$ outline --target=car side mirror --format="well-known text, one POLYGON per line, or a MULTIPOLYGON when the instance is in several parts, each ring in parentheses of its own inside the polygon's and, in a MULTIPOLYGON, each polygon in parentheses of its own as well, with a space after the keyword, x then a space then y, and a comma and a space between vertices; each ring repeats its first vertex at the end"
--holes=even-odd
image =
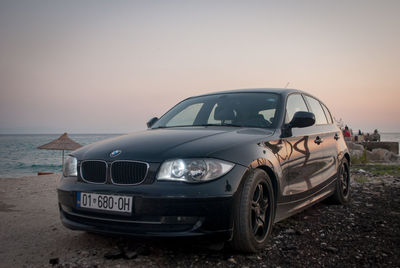
POLYGON ((289 124, 289 127, 292 128, 301 128, 308 127, 314 125, 315 121, 315 116, 313 113, 309 112, 301 111, 299 111, 294 114, 293 118, 289 124))
POLYGON ((147 122, 147 127, 150 128, 155 124, 153 123, 156 123, 157 122, 159 118, 158 117, 154 117, 147 122))

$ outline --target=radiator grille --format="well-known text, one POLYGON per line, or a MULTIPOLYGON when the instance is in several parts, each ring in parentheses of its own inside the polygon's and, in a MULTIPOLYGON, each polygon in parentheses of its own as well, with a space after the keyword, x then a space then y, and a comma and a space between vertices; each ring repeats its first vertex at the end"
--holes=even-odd
POLYGON ((114 184, 138 184, 144 181, 147 173, 148 168, 148 164, 140 162, 130 161, 114 161, 111 166, 111 179, 114 184))
POLYGON ((95 183, 105 183, 106 181, 106 175, 107 165, 105 162, 101 161, 85 161, 81 163, 81 175, 82 179, 88 182, 95 183))

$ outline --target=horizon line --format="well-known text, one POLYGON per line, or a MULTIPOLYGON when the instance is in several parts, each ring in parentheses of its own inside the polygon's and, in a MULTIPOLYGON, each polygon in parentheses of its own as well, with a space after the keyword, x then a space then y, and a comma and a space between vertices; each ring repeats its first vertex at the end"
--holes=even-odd
MULTIPOLYGON (((133 131, 116 133, 100 132, 94 133, 87 132, 89 133, 75 133, 71 132, 71 133, 66 132, 46 133, 0 133, 0 135, 61 135, 65 133, 66 133, 69 135, 122 135, 134 132, 137 132, 138 130, 137 131, 133 131)), ((398 131, 379 131, 379 133, 390 134, 396 134, 400 133, 400 130, 396 130, 398 131)), ((363 133, 368 133, 367 131, 363 131, 363 133)))

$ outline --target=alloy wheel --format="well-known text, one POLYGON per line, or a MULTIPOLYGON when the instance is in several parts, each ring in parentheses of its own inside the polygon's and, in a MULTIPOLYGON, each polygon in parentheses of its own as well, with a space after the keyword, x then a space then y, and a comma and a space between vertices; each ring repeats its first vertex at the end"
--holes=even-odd
POLYGON ((350 178, 348 169, 346 165, 344 164, 343 163, 341 168, 340 175, 340 181, 342 192, 344 196, 348 196, 347 195, 349 191, 349 188, 350 178))
POLYGON ((251 219, 251 225, 254 236, 256 240, 260 242, 265 240, 268 229, 269 205, 269 199, 267 187, 266 183, 260 182, 256 187, 254 191, 252 200, 251 201, 251 211, 250 215, 251 219))

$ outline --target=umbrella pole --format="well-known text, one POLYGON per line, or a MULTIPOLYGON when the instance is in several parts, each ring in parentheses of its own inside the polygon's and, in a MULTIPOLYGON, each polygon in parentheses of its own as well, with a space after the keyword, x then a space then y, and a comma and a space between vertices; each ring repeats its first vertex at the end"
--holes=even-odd
POLYGON ((64 157, 64 150, 62 150, 62 169, 63 171, 64 157))

